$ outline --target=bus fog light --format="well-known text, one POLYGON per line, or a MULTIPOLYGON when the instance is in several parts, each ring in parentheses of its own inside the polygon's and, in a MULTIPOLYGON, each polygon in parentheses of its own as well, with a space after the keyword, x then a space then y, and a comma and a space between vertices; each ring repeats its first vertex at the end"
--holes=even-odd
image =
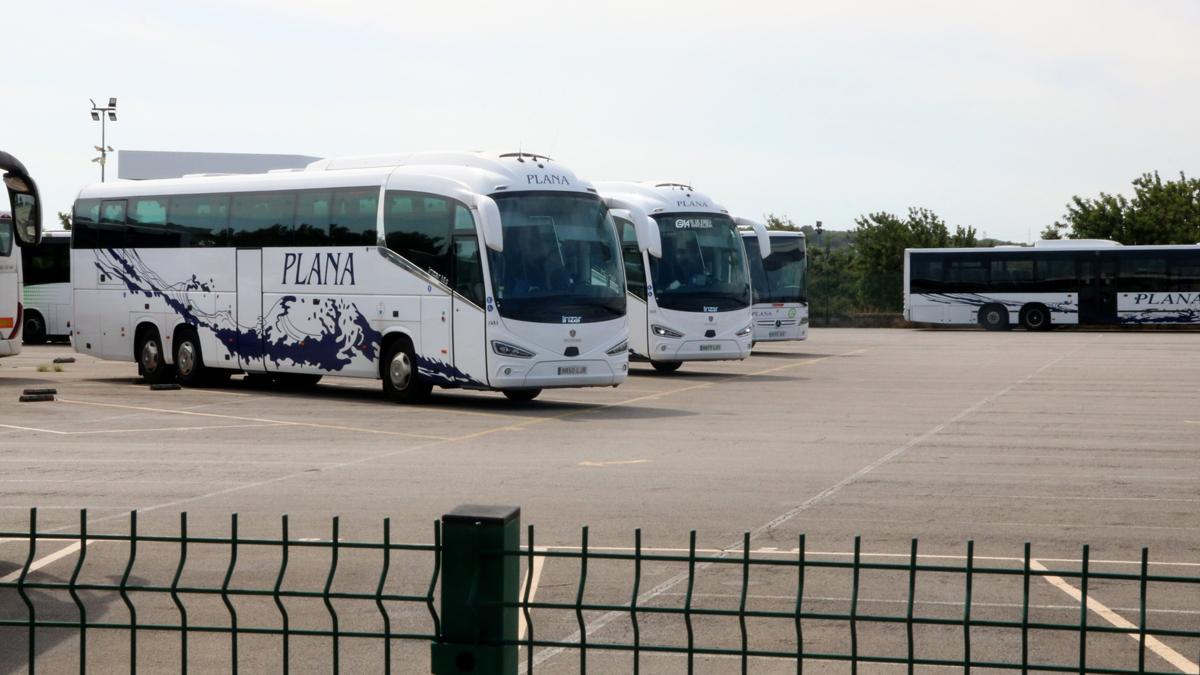
POLYGON ((504 370, 504 374, 507 375, 511 375, 512 373, 512 369, 510 368, 505 368, 504 370))

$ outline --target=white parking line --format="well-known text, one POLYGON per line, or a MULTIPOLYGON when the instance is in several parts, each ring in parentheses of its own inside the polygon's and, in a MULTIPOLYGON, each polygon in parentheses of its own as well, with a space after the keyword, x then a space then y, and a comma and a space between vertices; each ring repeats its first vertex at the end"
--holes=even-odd
POLYGON ((98 434, 107 434, 153 432, 198 431, 221 429, 259 428, 263 427, 282 426, 278 423, 259 423, 256 424, 222 425, 200 426, 174 427, 143 428, 110 429, 75 431, 65 431, 32 427, 27 427, 5 424, 0 424, 0 428, 4 428, 66 436, 80 436, 98 434))
MULTIPOLYGON (((1200 674, 1200 665, 1188 659, 1153 636, 1147 635, 1145 639, 1145 646, 1183 673, 1200 674)), ((1136 630, 1138 627, 1095 598, 1094 594, 1089 593, 1087 600, 1087 608, 1115 627, 1136 630)), ((1056 576, 1042 576, 1046 581, 1071 597, 1077 602, 1082 602, 1083 598, 1082 593, 1071 584, 1056 576)), ((1044 572, 1049 570, 1037 560, 1032 560, 1031 568, 1044 572)), ((1139 640, 1140 636, 1133 633, 1126 633, 1131 639, 1139 640)))
MULTIPOLYGON (((29 568, 29 572, 33 572, 53 563, 80 550, 80 543, 77 541, 57 551, 32 562, 29 568)), ((0 578, 0 583, 12 582, 19 579, 24 568, 22 568, 0 578)), ((89 547, 94 541, 89 539, 88 543, 89 547)), ((7 541, 20 541, 11 539, 7 541)))

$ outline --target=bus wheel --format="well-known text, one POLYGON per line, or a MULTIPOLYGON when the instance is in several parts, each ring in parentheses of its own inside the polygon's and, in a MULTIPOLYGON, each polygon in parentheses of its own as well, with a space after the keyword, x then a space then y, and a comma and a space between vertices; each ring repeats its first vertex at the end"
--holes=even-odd
POLYGON ((154 384, 164 383, 170 380, 173 374, 171 367, 165 362, 163 346, 158 330, 153 327, 147 327, 138 332, 135 342, 135 353, 137 358, 139 373, 147 383, 154 384))
POLYGON ((654 369, 660 373, 670 373, 678 370, 683 363, 679 361, 652 361, 651 363, 654 369))
POLYGON ((44 344, 47 340, 45 319, 36 311, 26 310, 23 325, 23 342, 26 344, 35 345, 44 344))
POLYGON ((415 353, 410 343, 405 339, 397 339, 387 344, 381 364, 381 373, 384 392, 394 401, 400 403, 411 403, 420 401, 426 398, 432 389, 431 385, 421 380, 417 369, 415 353))
POLYGON ((995 304, 990 304, 982 307, 979 312, 978 319, 979 323, 985 330, 996 331, 1009 329, 1008 314, 1007 309, 1001 305, 995 304))
POLYGON ((1046 307, 1039 305, 1030 305, 1025 308, 1021 316, 1021 323, 1026 330, 1031 331, 1044 331, 1051 329, 1051 322, 1049 312, 1046 307))
POLYGON ((176 336, 175 353, 176 377, 179 383, 185 386, 201 386, 208 383, 208 369, 204 366, 200 344, 196 332, 190 328, 184 328, 179 330, 176 336))
POLYGON ((322 379, 322 375, 318 374, 294 373, 280 373, 276 375, 276 379, 279 384, 289 388, 302 389, 315 387, 322 379))
POLYGON ((502 392, 509 400, 517 402, 528 402, 533 400, 541 393, 542 389, 507 389, 502 392))

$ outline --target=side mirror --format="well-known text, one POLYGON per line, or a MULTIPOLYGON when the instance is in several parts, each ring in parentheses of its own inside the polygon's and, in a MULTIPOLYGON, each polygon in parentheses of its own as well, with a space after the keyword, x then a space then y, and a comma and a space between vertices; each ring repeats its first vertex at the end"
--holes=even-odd
POLYGON ((7 190, 11 206, 15 233, 19 244, 23 246, 34 246, 40 242, 42 229, 41 204, 36 184, 20 162, 7 153, 0 152, 0 171, 3 171, 3 181, 7 190))
POLYGON ((766 226, 761 223, 747 218, 734 216, 734 223, 740 227, 749 227, 754 231, 758 242, 760 255, 763 259, 767 258, 771 253, 771 248, 770 237, 766 226))
POLYGON ((656 258, 662 258, 662 247, 660 230, 656 221, 652 218, 639 206, 616 197, 605 197, 604 202, 612 209, 619 211, 621 216, 633 223, 637 234, 639 249, 656 258))
POLYGON ((503 252, 503 232, 500 212, 495 200, 485 195, 477 195, 475 199, 475 205, 484 242, 488 248, 497 252, 503 252))

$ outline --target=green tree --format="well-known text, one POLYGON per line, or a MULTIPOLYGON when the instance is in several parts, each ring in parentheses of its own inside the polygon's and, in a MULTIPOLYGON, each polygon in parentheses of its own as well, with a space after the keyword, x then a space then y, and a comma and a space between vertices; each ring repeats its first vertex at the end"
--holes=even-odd
POLYGON ((881 212, 869 214, 856 219, 856 228, 853 232, 855 255, 854 263, 859 274, 859 301, 864 309, 876 311, 899 311, 902 306, 903 253, 906 248, 970 247, 978 245, 977 233, 974 227, 956 226, 953 234, 938 215, 926 208, 909 208, 907 217, 903 219, 891 213, 881 212))
POLYGON ((71 217, 69 213, 59 211, 61 212, 57 212, 57 215, 64 230, 71 230, 71 217))
POLYGON ((768 213, 765 219, 765 223, 768 230, 802 231, 800 227, 796 225, 792 219, 786 215, 782 216, 777 216, 772 213, 768 213))
POLYGON ((1044 238, 1086 238, 1109 239, 1126 244, 1193 244, 1200 240, 1200 180, 1188 177, 1181 171, 1178 180, 1162 180, 1158 172, 1143 174, 1132 181, 1134 195, 1131 200, 1123 195, 1102 193, 1096 198, 1073 197, 1062 220, 1051 225, 1042 232, 1044 238))

